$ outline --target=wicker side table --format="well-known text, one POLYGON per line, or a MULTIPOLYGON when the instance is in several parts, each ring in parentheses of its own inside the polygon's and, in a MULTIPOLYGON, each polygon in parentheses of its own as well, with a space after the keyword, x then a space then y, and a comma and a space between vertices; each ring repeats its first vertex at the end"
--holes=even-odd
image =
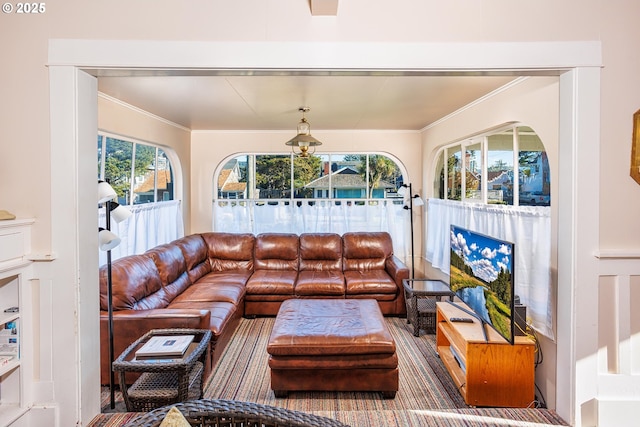
POLYGON ((454 294, 450 289, 448 285, 441 281, 428 279, 404 279, 403 283, 407 313, 407 322, 413 325, 414 332, 414 336, 418 337, 421 329, 431 334, 435 333, 436 320, 436 302, 441 301, 441 297, 445 296, 453 301, 454 294))
POLYGON ((203 427, 245 427, 249 426, 272 427, 349 427, 349 426, 333 419, 299 411, 250 402, 214 399, 204 399, 185 402, 167 406, 150 411, 129 422, 125 427, 158 427, 171 407, 175 406, 185 417, 192 426, 203 427))
POLYGON ((143 412, 174 403, 192 399, 198 399, 202 397, 203 388, 202 379, 211 334, 211 330, 189 329, 153 329, 130 345, 113 363, 113 370, 119 373, 120 386, 127 410, 131 412, 143 412), (195 335, 194 339, 182 358, 170 359, 135 359, 135 352, 152 337, 159 335, 195 335), (129 388, 125 380, 126 372, 141 372, 142 374, 129 388))

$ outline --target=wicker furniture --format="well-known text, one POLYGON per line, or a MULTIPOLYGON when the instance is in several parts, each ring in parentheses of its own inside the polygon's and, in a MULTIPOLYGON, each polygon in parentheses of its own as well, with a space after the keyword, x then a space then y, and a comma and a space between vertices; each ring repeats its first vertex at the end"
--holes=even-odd
POLYGON ((407 314, 407 322, 413 325, 414 330, 413 335, 418 337, 421 329, 431 334, 435 334, 436 322, 436 302, 441 300, 441 296, 448 296, 452 301, 454 294, 443 281, 426 279, 403 279, 403 285, 404 289, 407 314))
POLYGON ((192 399, 198 399, 202 397, 203 387, 202 380, 211 334, 211 330, 189 329, 153 329, 132 344, 114 361, 113 366, 114 371, 119 373, 119 380, 127 411, 134 412, 143 412, 170 404, 192 399), (135 358, 135 352, 154 335, 195 335, 194 340, 181 359, 145 359, 139 360, 135 358), (125 379, 126 372, 134 372, 143 373, 129 388, 125 379))
POLYGON ((347 425, 332 419, 302 412, 249 402, 234 401, 230 400, 204 399, 189 401, 156 409, 142 415, 129 423, 124 427, 158 427, 166 414, 173 406, 179 409, 192 426, 206 427, 234 427, 238 426, 247 427, 283 427, 287 426, 296 427, 348 427, 347 425))

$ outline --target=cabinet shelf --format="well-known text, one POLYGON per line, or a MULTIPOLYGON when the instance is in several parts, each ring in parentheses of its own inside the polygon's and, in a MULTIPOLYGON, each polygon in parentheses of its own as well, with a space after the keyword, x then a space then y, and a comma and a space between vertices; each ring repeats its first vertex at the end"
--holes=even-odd
POLYGON ((0 312, 0 325, 2 325, 12 321, 18 320, 20 317, 19 313, 10 313, 0 312))
POLYGON ((12 360, 7 363, 3 365, 0 365, 0 378, 20 366, 20 362, 18 358, 14 357, 12 360))
POLYGON ((31 303, 32 299, 29 281, 32 274, 31 262, 27 257, 30 252, 31 226, 34 220, 11 220, 0 222, 0 357, 12 357, 7 361, 0 361, 0 426, 13 425, 29 425, 28 414, 33 405, 32 391, 33 377, 33 351, 30 342, 32 335, 31 315, 32 311, 31 303), (17 307, 18 311, 4 311, 12 307, 17 307))
POLYGON ((487 340, 484 339, 481 322, 475 319, 473 323, 459 323, 449 321, 453 317, 467 317, 463 311, 448 303, 438 302, 436 312, 436 342, 438 354, 468 406, 527 407, 535 400, 535 373, 534 360, 535 344, 529 337, 516 336, 515 344, 511 345, 494 331, 487 327, 487 340))

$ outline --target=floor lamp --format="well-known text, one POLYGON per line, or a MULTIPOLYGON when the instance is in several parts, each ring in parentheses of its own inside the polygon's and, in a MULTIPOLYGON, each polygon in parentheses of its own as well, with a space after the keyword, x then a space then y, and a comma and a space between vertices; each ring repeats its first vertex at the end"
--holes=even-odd
POLYGON ((99 249, 106 252, 107 260, 107 285, 108 319, 109 350, 110 372, 110 408, 115 409, 115 387, 114 389, 115 377, 114 372, 111 366, 114 360, 113 319, 112 294, 112 281, 111 250, 118 246, 122 240, 110 230, 112 217, 116 222, 120 222, 129 217, 132 213, 126 208, 113 201, 117 195, 113 188, 106 181, 99 181, 98 186, 99 200, 98 204, 104 204, 105 208, 105 228, 99 228, 99 249))
POLYGON ((410 223, 411 245, 411 278, 415 278, 414 246, 414 238, 413 215, 413 211, 414 207, 424 206, 424 202, 421 197, 417 194, 414 195, 412 191, 412 187, 411 183, 407 184, 402 184, 397 192, 399 195, 404 197, 404 209, 409 210, 410 216, 410 223))

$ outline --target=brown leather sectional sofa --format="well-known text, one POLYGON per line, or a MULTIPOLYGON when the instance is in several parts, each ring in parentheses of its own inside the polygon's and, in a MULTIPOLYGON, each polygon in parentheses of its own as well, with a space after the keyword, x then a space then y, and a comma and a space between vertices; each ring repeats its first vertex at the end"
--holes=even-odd
MULTIPOLYGON (((124 257, 112 262, 112 290, 115 357, 151 328, 187 328, 210 329, 213 334, 207 371, 215 364, 236 328, 241 316, 275 316, 282 302, 291 298, 364 298, 377 300, 383 315, 405 315, 405 307, 402 280, 409 277, 409 269, 393 254, 391 237, 386 232, 350 232, 343 235, 328 233, 293 234, 267 233, 258 235, 214 232, 190 235, 151 249, 143 254, 124 257)), ((109 382, 107 288, 107 269, 105 265, 100 270, 101 380, 104 385, 109 382)))

